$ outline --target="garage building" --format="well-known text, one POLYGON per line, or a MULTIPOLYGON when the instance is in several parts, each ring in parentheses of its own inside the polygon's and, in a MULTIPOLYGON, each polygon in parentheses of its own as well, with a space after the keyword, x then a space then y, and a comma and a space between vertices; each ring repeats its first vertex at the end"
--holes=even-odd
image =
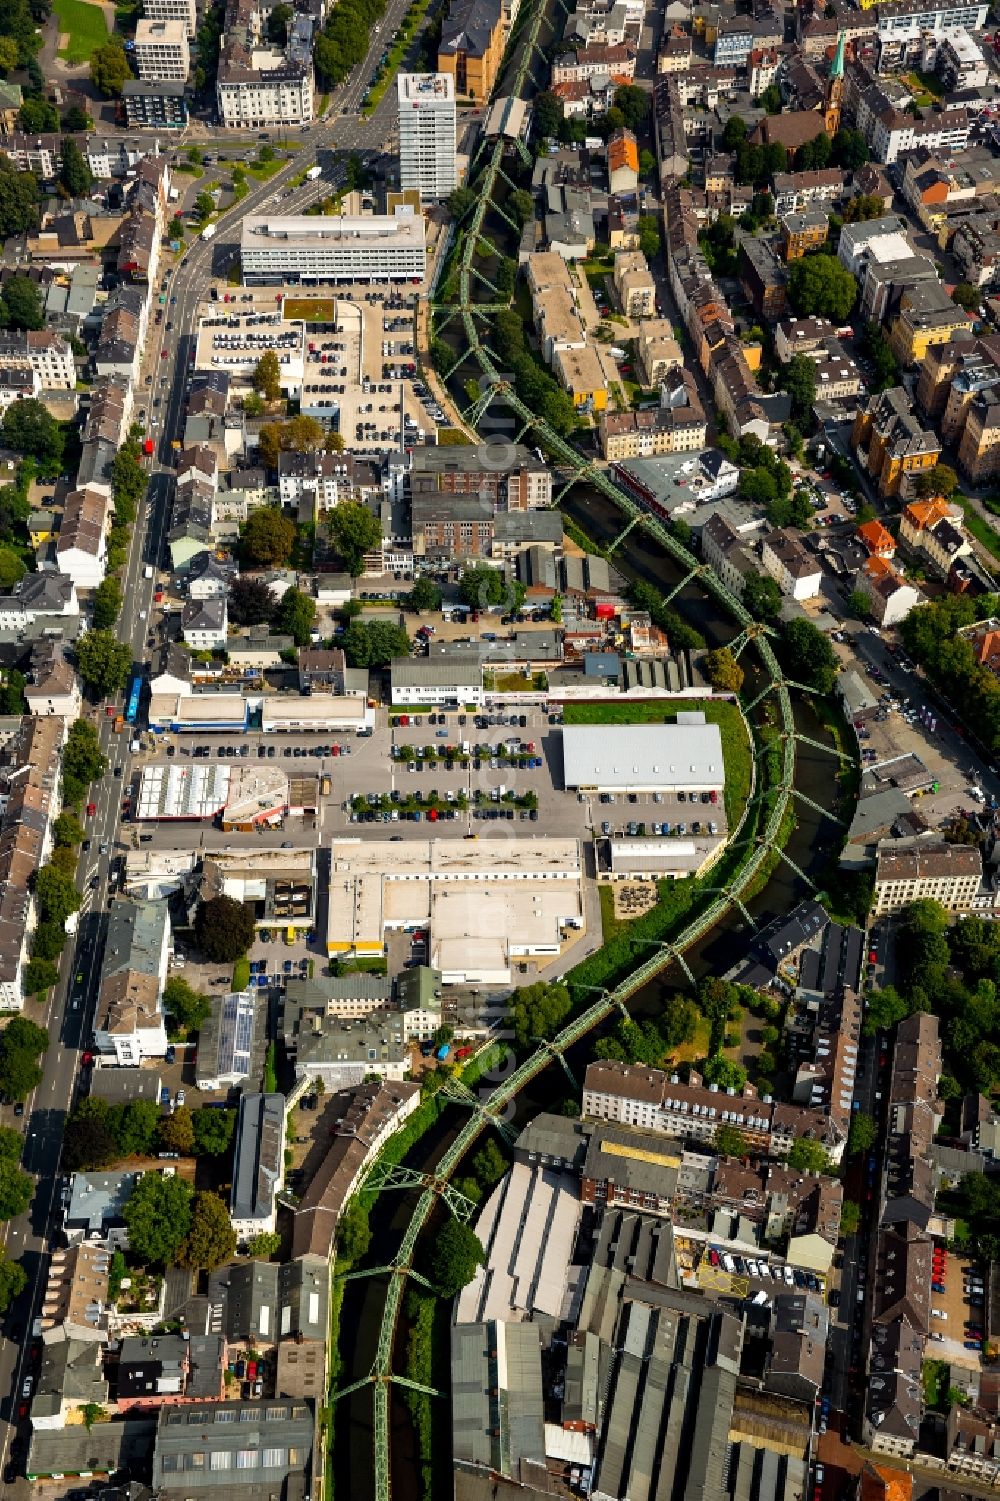
POLYGON ((679 714, 675 723, 665 724, 617 725, 603 724, 566 726, 562 733, 565 785, 567 789, 615 793, 697 793, 714 791, 721 795, 725 779, 720 729, 699 713, 679 714))

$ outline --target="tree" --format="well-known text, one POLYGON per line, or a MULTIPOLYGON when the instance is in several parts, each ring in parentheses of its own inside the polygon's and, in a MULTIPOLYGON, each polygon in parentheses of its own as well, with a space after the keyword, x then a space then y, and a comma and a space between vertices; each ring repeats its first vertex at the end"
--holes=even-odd
POLYGON ((18 172, 8 157, 0 153, 0 236, 5 237, 26 232, 37 227, 40 195, 37 179, 31 172, 18 172))
POLYGON ((384 666, 394 658, 408 656, 410 649, 410 639, 403 628, 387 620, 352 620, 343 637, 343 646, 348 664, 352 667, 369 668, 384 666))
POLYGON ((472 210, 478 200, 476 194, 468 187, 461 186, 454 189, 449 196, 447 202, 448 212, 455 221, 459 221, 472 210))
POLYGON ((108 768, 108 761, 101 750, 96 731, 89 721, 80 718, 71 725, 62 755, 63 791, 64 801, 72 806, 79 803, 87 787, 105 774, 108 768))
POLYGON ((8 1221, 25 1212, 31 1203, 34 1189, 34 1180, 14 1163, 6 1159, 0 1159, 0 1221, 8 1221))
POLYGON ((958 484, 958 477, 954 469, 945 464, 938 464, 929 470, 918 474, 914 483, 914 492, 920 498, 930 498, 938 496, 948 499, 954 494, 958 484))
POLYGON ((381 519, 362 503, 347 501, 336 506, 329 515, 328 528, 331 540, 352 578, 356 578, 363 572, 365 555, 381 546, 382 538, 381 519))
POLYGON ((76 644, 77 667, 82 681, 99 697, 111 696, 121 692, 124 688, 132 666, 132 650, 128 644, 121 642, 107 629, 95 629, 86 633, 76 644))
POLYGON ((719 1053, 706 1060, 702 1073, 705 1082, 718 1084, 720 1088, 741 1090, 746 1082, 747 1075, 744 1067, 719 1053))
POLYGON ((194 1190, 184 1178, 149 1171, 138 1180, 123 1210, 123 1217, 128 1234, 130 1252, 142 1263, 163 1267, 175 1264, 181 1247, 191 1227, 194 1190))
POLYGON ((759 102, 768 114, 778 114, 782 112, 783 105, 779 87, 775 83, 771 83, 765 88, 760 96, 759 102))
POLYGON ((185 1105, 176 1107, 173 1113, 159 1118, 157 1126, 157 1133, 160 1144, 164 1150, 173 1151, 186 1156, 193 1155, 195 1150, 195 1138, 192 1111, 185 1105))
POLYGON ((50 959, 35 954, 25 966, 22 976, 22 989, 26 997, 41 997, 58 981, 58 970, 56 964, 50 959))
POLYGON ((316 603, 309 595, 295 588, 290 588, 285 592, 278 606, 277 619, 278 630, 292 636, 296 646, 301 648, 308 646, 317 611, 316 603))
POLYGON ((251 575, 240 575, 232 581, 228 598, 228 615, 230 620, 239 625, 250 626, 266 624, 271 621, 277 608, 275 598, 264 579, 251 575))
POLYGON ((62 1165, 71 1171, 103 1169, 119 1160, 120 1153, 112 1121, 111 1106, 105 1101, 96 1097, 86 1097, 80 1101, 67 1120, 62 1145, 62 1165))
POLYGON ((490 1138, 485 1145, 472 1159, 472 1171, 475 1177, 484 1188, 490 1188, 503 1177, 508 1168, 508 1161, 494 1139, 490 1138))
POLYGON ((875 1123, 871 1116, 864 1112, 860 1111, 854 1113, 851 1122, 848 1139, 848 1155, 855 1156, 867 1151, 873 1146, 876 1138, 876 1130, 875 1123))
POLYGON ((352 1263, 359 1261, 367 1252, 372 1238, 367 1215, 357 1198, 352 1198, 337 1224, 337 1259, 352 1263))
POLYGON ((747 135, 747 128, 746 123, 741 116, 733 113, 728 120, 722 134, 722 146, 727 152, 732 153, 742 144, 746 143, 747 135))
POLYGON ((266 401, 275 402, 281 398, 281 368, 276 352, 270 349, 262 354, 255 367, 252 377, 252 386, 266 401))
POLYGON ((293 16, 292 7, 284 3, 279 3, 272 8, 267 20, 267 38, 278 47, 282 48, 286 45, 288 25, 293 16))
POLYGON ((117 578, 110 576, 103 580, 94 592, 93 603, 93 627, 100 630, 109 630, 116 622, 120 614, 122 605, 122 592, 117 578))
POLYGON ((38 870, 35 883, 35 895, 45 920, 64 924, 70 915, 79 910, 82 900, 81 893, 77 890, 73 879, 50 862, 38 870))
POLYGON ((262 416, 265 409, 263 398, 257 393, 252 391, 242 398, 242 409, 246 415, 255 418, 262 416))
POLYGON ((90 115, 83 109, 76 105, 72 105, 62 114, 61 123, 63 131, 80 133, 91 129, 94 123, 90 115))
POLYGON ((511 1017, 516 1039, 522 1047, 535 1038, 547 1038, 553 1036, 569 1012, 571 1005, 570 993, 564 985, 540 981, 529 986, 520 988, 515 994, 511 1009, 511 1017))
POLYGON ((222 1156, 229 1149, 235 1130, 236 1114, 235 1110, 222 1110, 211 1108, 202 1108, 193 1112, 194 1148, 196 1156, 222 1156))
POLYGON ((459 580, 459 590, 462 600, 471 608, 483 611, 500 605, 504 599, 505 585, 504 576, 501 570, 484 564, 465 568, 459 580))
POLYGON ((0 443, 16 452, 61 466, 65 442, 63 432, 59 424, 35 397, 26 397, 13 403, 8 407, 0 424, 0 443))
POLYGON ((781 609, 782 599, 780 588, 776 581, 768 575, 751 573, 745 577, 741 602, 757 622, 765 623, 777 619, 781 609))
POLYGON ((806 619, 797 618, 782 625, 780 648, 785 667, 794 681, 800 682, 822 694, 830 694, 833 690, 838 664, 837 658, 829 641, 822 631, 806 619))
POLYGON ((520 227, 524 226, 532 216, 534 209, 534 200, 531 193, 524 189, 517 189, 511 193, 507 201, 507 206, 520 227))
POLYGON ((661 246, 661 241, 657 219, 651 215, 640 215, 637 222, 637 230, 640 250, 648 261, 654 259, 659 253, 661 246))
POLYGON ((440 589, 428 575, 422 575, 414 581, 407 602, 409 608, 418 612, 435 612, 441 609, 442 593, 440 589))
POLYGON ((19 58, 19 50, 16 40, 9 36, 0 36, 0 73, 6 76, 10 71, 18 66, 19 58))
POLYGON ((438 1232, 434 1240, 430 1256, 430 1274, 442 1298, 453 1298, 472 1280, 478 1267, 484 1264, 486 1259, 483 1247, 475 1233, 470 1227, 450 1217, 438 1232))
POLYGON ((868 1036, 874 1036, 877 1032, 891 1030, 898 1022, 910 1015, 910 1006, 903 996, 893 986, 886 986, 881 989, 869 992, 866 1003, 863 1033, 868 1036))
POLYGON ((748 1153, 748 1143, 744 1134, 739 1128, 727 1123, 720 1123, 715 1132, 714 1145, 717 1152, 722 1156, 744 1158, 748 1153))
POLYGON ((255 931, 254 915, 251 909, 243 903, 226 896, 220 896, 200 903, 195 920, 195 937, 201 951, 212 961, 218 963, 231 963, 246 953, 252 943, 255 931))
POLYGON ((847 601, 848 608, 855 617, 861 620, 866 621, 870 619, 872 614, 871 603, 868 596, 863 590, 855 589, 849 595, 847 601))
POLYGON ((90 66, 91 80, 100 93, 106 98, 119 97, 126 83, 134 76, 120 36, 112 35, 107 43, 96 48, 91 55, 90 66))
POLYGON ((93 185, 93 176, 85 158, 74 140, 68 136, 62 138, 61 165, 59 179, 68 194, 73 197, 81 197, 89 193, 93 185))
POLYGON ((202 190, 197 194, 194 205, 194 211, 200 221, 204 223, 209 219, 215 208, 215 200, 211 193, 206 190, 202 190))
POLYGON ((744 682, 744 673, 730 648, 719 648, 708 653, 704 661, 704 669, 710 683, 721 691, 739 693, 744 682))
POLYGON ((38 286, 26 276, 14 275, 3 285, 0 318, 5 327, 17 330, 41 330, 44 325, 44 313, 38 286))
POLYGON ((789 1165, 797 1170, 819 1174, 829 1172, 831 1168, 831 1162, 827 1152, 821 1143, 807 1137, 798 1137, 789 1152, 787 1160, 789 1165))
POLYGON ((247 1250, 250 1257, 268 1259, 279 1251, 281 1244, 281 1238, 278 1233, 264 1231, 250 1237, 247 1243, 247 1250))
POLYGON ((27 1275, 21 1263, 10 1259, 3 1249, 0 1253, 0 1315, 5 1314, 13 1302, 17 1299, 27 1286, 28 1280, 27 1275))
POLYGON ((276 507, 263 507, 252 512, 244 525, 241 535, 241 551, 247 561, 262 565, 280 565, 287 561, 295 544, 296 530, 294 523, 276 507))
POLYGON ((18 122, 22 130, 31 133, 45 133, 57 131, 59 124, 58 108, 49 101, 36 96, 30 96, 24 99, 18 114, 18 122))
POLYGON ((795 355, 782 370, 781 375, 784 388, 791 398, 792 408, 792 420, 804 428, 811 428, 813 408, 816 396, 817 374, 816 362, 807 355, 795 355))
POLYGON ((980 289, 968 283, 963 282, 956 285, 952 290, 951 297, 953 301, 967 311, 973 311, 977 310, 982 299, 982 294, 980 289))
POLYGON ((558 97, 550 90, 546 90, 536 96, 533 107, 533 117, 534 132, 537 138, 542 139, 556 136, 563 117, 562 104, 558 97))
POLYGON ((24 1145, 24 1140, 19 1131, 9 1127, 0 1127, 0 1160, 6 1160, 19 1163, 24 1145))
POLYGON ((857 283, 852 274, 832 255, 814 254, 805 256, 793 262, 788 278, 788 297, 796 311, 805 316, 823 316, 838 324, 845 323, 854 306, 857 294, 857 283))
POLYGON ((236 1252, 237 1238, 225 1204, 217 1194, 201 1190, 195 1196, 192 1207, 190 1228, 177 1253, 178 1263, 189 1268, 211 1271, 231 1259, 236 1252))
POLYGON ((155 1100, 136 1100, 120 1106, 113 1107, 109 1115, 109 1122, 114 1133, 121 1158, 150 1156, 155 1145, 160 1116, 160 1107, 155 1100))
POLYGON ((842 1203, 840 1229, 841 1237, 845 1238, 857 1234, 860 1224, 860 1204, 853 1200, 846 1200, 842 1203))

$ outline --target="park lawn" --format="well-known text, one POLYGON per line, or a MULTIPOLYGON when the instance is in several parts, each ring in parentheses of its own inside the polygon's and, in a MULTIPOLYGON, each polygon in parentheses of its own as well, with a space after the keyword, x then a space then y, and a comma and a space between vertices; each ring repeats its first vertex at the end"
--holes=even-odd
POLYGON ((284 299, 283 312, 286 319, 298 319, 310 323, 331 323, 335 321, 335 300, 329 297, 306 298, 302 297, 292 297, 284 299))
POLYGON ((98 6, 83 0, 53 0, 53 10, 56 17, 60 36, 68 35, 68 44, 58 54, 72 64, 81 64, 89 61, 94 50, 107 42, 109 33, 104 11, 98 6))
POLYGON ((696 701, 664 700, 627 703, 566 703, 563 710, 565 724, 633 724, 671 722, 678 712, 704 712, 707 722, 719 724, 725 765, 724 805, 730 830, 734 828, 742 814, 750 792, 752 773, 752 752, 742 716, 737 706, 727 701, 705 699, 696 701))
POLYGON ((924 95, 931 95, 935 100, 944 96, 945 88, 941 81, 936 75, 918 70, 913 70, 907 75, 905 80, 911 89, 924 95))
POLYGON ((247 956, 243 956, 235 961, 232 980, 232 987, 234 994, 248 989, 250 977, 250 961, 247 956))

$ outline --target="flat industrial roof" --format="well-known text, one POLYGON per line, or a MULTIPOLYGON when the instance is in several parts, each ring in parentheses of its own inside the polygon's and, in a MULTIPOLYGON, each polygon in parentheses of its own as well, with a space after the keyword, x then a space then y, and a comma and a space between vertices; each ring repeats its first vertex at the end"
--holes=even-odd
POLYGON ((211 819, 225 804, 229 796, 230 766, 218 763, 179 763, 168 764, 151 764, 143 769, 134 814, 135 820, 178 819, 211 819))
POLYGON ((720 729, 713 723, 614 725, 603 724, 565 726, 562 731, 565 786, 570 787, 598 787, 614 790, 634 787, 693 788, 722 788, 725 778, 720 729))
POLYGON ((263 730, 296 730, 304 726, 318 728, 355 727, 366 722, 367 703, 364 697, 314 693, 298 697, 264 697, 261 710, 263 730))

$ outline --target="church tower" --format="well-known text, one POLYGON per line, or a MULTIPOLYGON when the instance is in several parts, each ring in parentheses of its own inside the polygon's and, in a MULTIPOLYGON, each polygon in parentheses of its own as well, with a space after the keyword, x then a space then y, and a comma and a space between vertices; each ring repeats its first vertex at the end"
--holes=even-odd
POLYGON ((831 64, 826 87, 825 124, 826 133, 832 137, 839 128, 844 89, 845 33, 840 32, 834 58, 831 64))

